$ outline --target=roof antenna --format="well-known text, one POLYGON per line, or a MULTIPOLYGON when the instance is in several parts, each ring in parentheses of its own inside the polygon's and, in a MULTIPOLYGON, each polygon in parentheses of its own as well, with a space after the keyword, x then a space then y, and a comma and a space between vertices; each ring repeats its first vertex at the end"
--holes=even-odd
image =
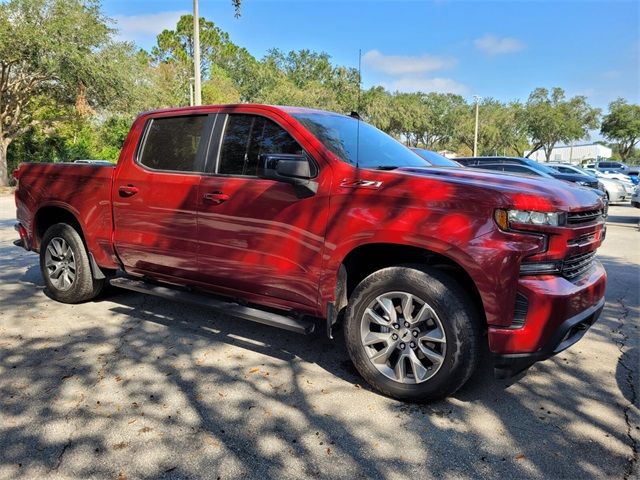
POLYGON ((356 150, 356 168, 359 168, 359 135, 361 116, 360 118, 361 104, 361 49, 359 49, 358 60, 358 83, 357 106, 357 112, 352 112, 352 116, 354 116, 357 120, 356 150))

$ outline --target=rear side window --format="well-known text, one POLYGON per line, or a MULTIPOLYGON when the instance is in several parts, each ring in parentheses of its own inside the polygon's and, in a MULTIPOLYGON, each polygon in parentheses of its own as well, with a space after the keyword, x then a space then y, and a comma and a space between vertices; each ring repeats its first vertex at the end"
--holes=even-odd
POLYGON ((522 166, 506 164, 505 166, 504 164, 504 171, 508 172, 519 173, 525 175, 535 176, 537 174, 534 171, 522 166))
POLYGON ((179 171, 187 172, 196 170, 195 165, 207 118, 206 114, 196 116, 186 116, 166 118, 156 118, 151 120, 147 130, 142 150, 139 156, 139 162, 143 165, 156 170, 179 171))
POLYGON ((257 171, 259 155, 272 153, 303 154, 303 148, 281 127, 274 122, 264 117, 254 115, 230 114, 227 119, 220 150, 218 173, 229 175, 238 175, 255 176, 257 171))

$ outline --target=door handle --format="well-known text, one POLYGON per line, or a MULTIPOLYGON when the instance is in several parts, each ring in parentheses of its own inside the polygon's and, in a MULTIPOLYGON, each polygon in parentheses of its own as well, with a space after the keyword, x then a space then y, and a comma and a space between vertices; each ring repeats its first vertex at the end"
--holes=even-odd
POLYGON ((119 187, 119 192, 120 196, 125 197, 129 197, 135 195, 139 191, 138 187, 136 187, 132 185, 125 185, 119 187))
POLYGON ((230 199, 230 196, 221 192, 214 192, 210 193, 207 193, 203 195, 203 199, 207 202, 216 205, 220 204, 230 199))

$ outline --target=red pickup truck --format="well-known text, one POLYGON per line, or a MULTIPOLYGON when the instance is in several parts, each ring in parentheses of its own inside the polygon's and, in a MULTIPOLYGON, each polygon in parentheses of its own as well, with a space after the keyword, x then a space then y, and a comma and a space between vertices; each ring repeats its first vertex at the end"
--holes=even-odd
POLYGON ((84 164, 22 164, 15 173, 19 245, 38 253, 49 296, 62 302, 77 303, 95 298, 105 283, 180 301, 203 304, 227 314, 307 334, 320 324, 330 337, 335 324, 343 323, 346 347, 357 370, 377 390, 402 400, 421 401, 447 396, 463 385, 478 364, 482 342, 488 342, 498 377, 511 376, 575 343, 599 316, 604 304, 606 272, 594 256, 606 233, 600 197, 586 189, 555 180, 531 178, 464 168, 436 168, 394 139, 357 118, 311 109, 257 105, 232 105, 173 109, 144 113, 133 124, 116 166, 84 164))

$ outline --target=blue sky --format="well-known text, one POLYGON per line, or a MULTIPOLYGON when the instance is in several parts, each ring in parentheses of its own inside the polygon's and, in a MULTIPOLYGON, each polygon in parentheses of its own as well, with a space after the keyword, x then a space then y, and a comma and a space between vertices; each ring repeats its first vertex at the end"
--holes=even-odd
MULTIPOLYGON (((243 0, 241 18, 235 19, 230 0, 200 0, 201 15, 213 21, 229 34, 235 43, 245 47, 259 59, 274 46, 285 51, 305 48, 329 53, 335 63, 356 66, 359 48, 363 54, 362 70, 364 86, 382 85, 391 90, 410 91, 440 91, 497 98, 501 100, 524 100, 535 87, 562 87, 571 95, 585 95, 594 106, 605 108, 610 101, 620 96, 640 104, 640 2, 615 0, 587 1, 467 1, 445 0, 423 1, 289 1, 243 0)), ((192 0, 103 0, 105 13, 117 21, 121 38, 134 41, 143 48, 150 48, 161 29, 173 27, 181 13, 188 13, 192 7, 192 0)))

